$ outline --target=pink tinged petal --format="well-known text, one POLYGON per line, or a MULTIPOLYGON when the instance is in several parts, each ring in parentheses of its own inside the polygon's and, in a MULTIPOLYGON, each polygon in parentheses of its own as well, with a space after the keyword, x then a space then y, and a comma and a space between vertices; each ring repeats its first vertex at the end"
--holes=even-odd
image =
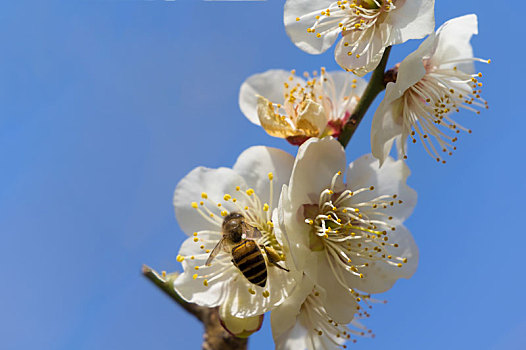
POLYGON ((337 45, 335 51, 335 58, 337 62, 341 67, 354 73, 360 77, 375 69, 379 63, 386 48, 389 44, 390 35, 388 26, 382 23, 374 26, 364 31, 352 31, 344 35, 337 45), (359 43, 356 47, 352 46, 357 42, 359 43))
POLYGON ((260 329, 263 323, 264 315, 260 315, 252 317, 243 318, 239 318, 231 315, 222 308, 221 310, 220 319, 222 326, 230 333, 235 336, 239 338, 246 338, 260 329))
POLYGON ((396 2, 397 9, 387 15, 386 22, 392 26, 391 41, 391 45, 402 43, 410 39, 420 39, 434 31, 435 24, 434 15, 434 0, 405 0, 396 2))
POLYGON ((182 230, 188 235, 190 235, 197 231, 206 230, 219 231, 222 222, 221 211, 226 210, 229 212, 235 210, 231 204, 223 201, 224 195, 234 193, 237 186, 245 187, 245 182, 241 176, 231 169, 226 168, 212 169, 202 167, 198 167, 193 170, 182 179, 178 184, 175 190, 173 201, 177 220, 182 230), (209 213, 204 210, 201 202, 214 213, 213 219, 209 213), (217 207, 219 202, 223 203, 221 208, 217 207), (205 193, 207 198, 203 198, 203 193, 205 193), (206 214, 204 216, 200 214, 200 211, 206 214), (195 209, 196 205, 199 210, 195 209))
POLYGON ((389 156, 381 168, 379 168, 378 162, 372 155, 368 154, 361 157, 350 164, 347 174, 347 187, 354 191, 363 188, 374 186, 374 190, 360 193, 351 199, 356 203, 369 201, 381 195, 396 196, 393 200, 395 204, 381 211, 385 214, 393 218, 387 222, 391 225, 396 225, 401 223, 410 216, 416 205, 417 197, 417 192, 406 184, 410 171, 404 161, 400 160, 395 161, 389 156), (401 199, 402 203, 398 203, 401 199))
POLYGON ((407 259, 407 262, 402 264, 402 267, 395 266, 381 261, 369 262, 369 266, 359 269, 366 276, 362 278, 349 274, 346 275, 348 283, 356 289, 366 293, 382 293, 390 289, 398 279, 403 278, 409 279, 414 273, 418 265, 418 258, 419 256, 418 249, 411 234, 403 225, 399 225, 389 236, 389 243, 398 244, 398 248, 392 247, 388 248, 389 253, 393 256, 399 256, 407 259))
MULTIPOLYGON (((473 51, 470 40, 473 35, 478 33, 477 15, 471 14, 452 19, 443 24, 437 31, 437 40, 436 49, 431 59, 431 64, 438 66, 448 61, 458 59, 469 58, 473 58, 473 51)), ((473 62, 454 63, 445 64, 441 67, 448 68, 452 68, 455 66, 460 70, 466 73, 472 74, 475 72, 473 62)))
POLYGON ((254 146, 244 151, 238 158, 232 169, 241 176, 245 181, 247 186, 254 189, 262 202, 269 204, 271 208, 276 208, 282 186, 289 182, 294 162, 294 157, 288 153, 278 149, 262 146, 254 146), (271 181, 268 176, 272 176, 272 191, 273 203, 270 203, 270 187, 271 181))
POLYGON ((318 38, 315 33, 308 33, 307 29, 313 26, 316 21, 316 16, 329 7, 329 5, 335 1, 329 0, 287 0, 284 7, 284 21, 286 32, 295 45, 302 50, 311 54, 318 54, 322 53, 332 46, 341 31, 337 24, 323 29, 329 30, 318 38))
POLYGON ((296 77, 294 77, 292 81, 288 80, 291 76, 291 72, 283 70, 269 70, 263 73, 254 74, 245 80, 240 89, 239 98, 239 102, 240 108, 244 115, 254 124, 260 125, 257 109, 258 96, 264 97, 272 103, 276 103, 283 104, 284 100, 284 83, 286 82, 292 85, 299 83, 303 85, 305 83, 303 79, 296 77))
MULTIPOLYGON (((295 213, 304 204, 318 203, 319 195, 322 191, 329 188, 332 180, 338 171, 344 172, 345 166, 345 151, 339 142, 335 139, 331 137, 320 139, 312 138, 307 141, 299 148, 292 173, 289 188, 289 198, 292 209, 295 213)), ((341 177, 339 177, 336 186, 342 187, 341 177)))

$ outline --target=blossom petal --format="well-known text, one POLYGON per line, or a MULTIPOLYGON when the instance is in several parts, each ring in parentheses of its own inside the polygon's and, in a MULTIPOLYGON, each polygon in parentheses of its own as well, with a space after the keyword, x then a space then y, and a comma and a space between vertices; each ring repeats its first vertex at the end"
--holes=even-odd
POLYGON ((239 338, 246 338, 252 334, 260 329, 263 323, 264 315, 260 315, 252 317, 241 318, 235 317, 226 312, 225 308, 220 308, 221 312, 220 317, 221 323, 225 329, 232 334, 239 338))
POLYGON ((260 121, 257 110, 258 96, 262 96, 271 102, 283 104, 284 98, 284 83, 287 82, 292 85, 297 83, 304 84, 304 80, 293 75, 293 81, 288 80, 292 76, 290 71, 281 70, 275 69, 253 75, 246 79, 241 86, 239 94, 239 102, 240 108, 244 115, 253 123, 260 126, 260 121))
MULTIPOLYGON (((391 255, 407 258, 407 263, 402 264, 402 268, 381 261, 373 262, 369 262, 369 266, 361 269, 365 277, 361 278, 353 275, 346 275, 349 284, 358 290, 368 293, 382 293, 390 289, 398 279, 403 278, 409 279, 417 269, 419 255, 417 246, 411 234, 403 225, 399 225, 389 236, 389 242, 398 244, 397 248, 389 246, 388 250, 391 255)), ((359 263, 358 258, 356 263, 359 263)))
POLYGON ((319 253, 320 257, 318 260, 318 277, 317 282, 326 292, 326 300, 324 305, 327 312, 337 323, 344 324, 351 322, 357 309, 358 304, 349 290, 344 288, 337 280, 327 259, 323 255, 325 253, 319 253))
POLYGON ((392 24, 391 45, 402 43, 410 39, 420 39, 434 31, 435 24, 434 15, 434 0, 408 0, 403 2, 402 6, 389 14, 385 22, 392 24))
POLYGON ((315 33, 308 33, 307 29, 311 27, 316 21, 316 17, 334 1, 330 0, 287 0, 284 7, 284 21, 286 32, 295 45, 302 50, 311 54, 318 54, 322 53, 332 46, 341 30, 339 28, 337 24, 329 28, 324 28, 329 31, 325 33, 318 38, 315 33))
POLYGON ((247 185, 255 190, 261 200, 269 204, 272 208, 276 208, 282 186, 289 182, 294 162, 294 157, 288 153, 279 149, 262 146, 255 146, 247 149, 239 156, 233 168, 235 172, 243 177, 247 185), (270 204, 270 186, 269 173, 272 173, 273 180, 272 193, 273 202, 270 204))
POLYGON ((446 21, 437 31, 437 38, 436 49, 431 60, 432 64, 440 65, 451 68, 455 66, 463 72, 471 74, 475 72, 474 66, 472 62, 453 63, 445 64, 446 61, 462 58, 473 58, 473 51, 470 40, 473 35, 478 33, 477 15, 473 14, 463 16, 446 21))
POLYGON ((400 117, 402 108, 402 100, 399 95, 399 91, 394 83, 389 83, 387 86, 386 94, 376 111, 373 118, 371 130, 371 148, 373 156, 379 160, 381 166, 390 153, 394 140, 402 134, 403 130, 402 121, 400 117), (394 98, 398 96, 398 99, 394 98))
POLYGON ((297 215, 297 212, 303 209, 299 208, 293 209, 288 197, 284 191, 288 191, 287 186, 284 186, 280 200, 280 205, 277 212, 278 216, 278 225, 275 226, 276 234, 278 237, 278 233, 286 241, 290 251, 290 256, 296 270, 303 271, 307 262, 309 261, 311 253, 309 246, 309 236, 307 232, 309 228, 305 222, 301 220, 302 215, 297 215))
POLYGON ((277 344, 280 339, 291 337, 286 333, 290 333, 297 321, 297 318, 300 312, 301 307, 306 298, 313 291, 314 283, 308 276, 304 276, 294 290, 292 294, 288 297, 286 301, 276 308, 271 313, 271 324, 273 337, 277 344))
POLYGON ((389 44, 389 36, 390 38, 389 27, 385 24, 380 24, 364 31, 352 31, 344 35, 337 45, 335 51, 335 58, 338 64, 343 68, 351 71, 360 77, 376 68, 381 59, 385 49, 389 44), (354 43, 358 43, 357 47, 353 47, 354 43))
MULTIPOLYGON (((177 220, 181 228, 188 236, 194 232, 204 230, 213 230, 217 231, 221 224, 220 214, 215 205, 211 205, 210 202, 217 203, 222 202, 224 195, 235 191, 236 186, 240 186, 245 187, 245 182, 241 176, 231 169, 225 168, 213 169, 202 167, 198 167, 193 170, 182 179, 178 184, 175 190, 173 201, 177 220), (215 210, 216 219, 203 217, 200 213, 194 206, 201 201, 215 210), (202 198, 202 193, 206 193, 207 199, 202 198)), ((224 208, 229 211, 234 210, 230 203, 224 203, 224 208)))
POLYGON ((416 204, 417 194, 415 190, 406 185, 406 181, 411 172, 403 160, 394 160, 389 156, 381 168, 380 168, 377 161, 370 153, 359 158, 350 164, 347 174, 347 186, 354 190, 374 186, 374 190, 360 193, 355 196, 352 200, 358 202, 366 202, 382 194, 391 196, 396 195, 395 205, 381 211, 386 215, 392 217, 388 224, 396 225, 401 223, 410 216, 416 204), (401 199, 403 203, 398 203, 401 199))
MULTIPOLYGON (((291 205, 297 210, 302 204, 317 203, 319 194, 331 185, 330 181, 336 174, 339 171, 343 172, 345 168, 345 151, 339 142, 335 139, 331 137, 320 139, 312 138, 307 141, 299 148, 292 173, 289 189, 291 205)), ((341 186, 341 176, 337 185, 341 186)))

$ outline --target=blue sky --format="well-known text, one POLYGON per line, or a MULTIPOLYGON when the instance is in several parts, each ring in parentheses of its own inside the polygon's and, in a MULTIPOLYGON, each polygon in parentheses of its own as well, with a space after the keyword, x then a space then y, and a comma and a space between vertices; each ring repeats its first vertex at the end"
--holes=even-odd
MULTIPOLYGON (((298 50, 286 36, 282 23, 283 1, 248 2, 72 0, 68 2, 20 0, 0 3, 0 159, 2 166, 0 173, 0 264, 5 269, 0 294, 0 345, 6 349, 199 349, 202 327, 140 275, 141 264, 170 271, 180 268, 174 259, 185 237, 174 218, 171 199, 176 183, 195 166, 231 166, 239 154, 249 146, 263 144, 296 152, 283 141, 271 137, 245 119, 237 105, 238 88, 247 76, 273 68, 305 70, 338 69, 331 52, 315 57, 298 50)), ((491 106, 479 116, 463 111, 456 118, 474 133, 462 135, 457 151, 444 166, 432 161, 420 147, 411 147, 408 163, 413 172, 408 183, 419 192, 419 204, 407 223, 420 248, 420 265, 413 279, 398 282, 392 290, 381 296, 390 302, 375 307, 367 324, 377 335, 374 340, 360 339, 354 349, 512 349, 526 349, 526 313, 524 259, 526 236, 521 223, 526 192, 524 132, 526 125, 522 104, 523 19, 515 1, 501 1, 498 10, 491 1, 436 1, 436 26, 450 18, 473 12, 479 16, 479 35, 472 40, 476 57, 491 58, 493 64, 476 66, 484 73, 483 95, 491 106)), ((368 152, 372 109, 348 146, 349 161, 368 152)), ((273 348, 268 323, 251 341, 251 349, 273 348)), ((396 64, 419 45, 418 40, 394 48, 388 66, 396 64)))

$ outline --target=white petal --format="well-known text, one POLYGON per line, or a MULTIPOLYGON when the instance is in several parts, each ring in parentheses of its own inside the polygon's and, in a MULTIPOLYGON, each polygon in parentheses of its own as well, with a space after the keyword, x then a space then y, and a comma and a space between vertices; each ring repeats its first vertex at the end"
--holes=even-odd
MULTIPOLYGON (((338 171, 344 172, 345 168, 345 151, 339 142, 335 139, 331 137, 320 139, 312 138, 308 140, 299 148, 292 173, 289 187, 290 199, 292 207, 297 209, 304 204, 318 203, 319 195, 322 191, 330 187, 332 179, 338 171)), ((341 187, 341 175, 338 183, 341 187)))
POLYGON ((434 0, 406 0, 405 2, 396 2, 397 9, 391 12, 386 19, 386 22, 392 25, 391 44, 399 44, 411 39, 420 39, 434 31, 435 24, 434 15, 434 0))
POLYGON ((286 32, 294 44, 304 51, 311 54, 319 54, 327 50, 335 41, 340 31, 337 23, 331 27, 330 31, 318 38, 315 33, 308 33, 306 28, 310 28, 316 21, 316 17, 334 1, 330 0, 287 0, 284 7, 284 21, 286 32), (299 22, 296 18, 300 18, 299 22))
POLYGON ((300 322, 296 322, 293 327, 279 337, 274 337, 275 347, 276 350, 303 350, 309 348, 307 344, 308 338, 308 332, 300 322))
POLYGON ((318 276, 317 283, 326 290, 325 308, 327 312, 337 323, 344 324, 351 322, 357 309, 358 305, 350 291, 346 289, 337 281, 329 263, 325 257, 325 255, 318 260, 318 276))
MULTIPOLYGON (((214 203, 223 202, 223 198, 225 194, 235 192, 236 186, 246 187, 245 182, 241 176, 231 169, 226 168, 212 169, 202 167, 198 167, 193 170, 182 179, 178 184, 175 190, 173 201, 177 220, 181 228, 186 234, 190 235, 197 231, 206 230, 213 230, 217 231, 220 226, 222 221, 219 211, 214 203), (205 219, 196 209, 192 207, 192 202, 197 202, 203 201, 205 205, 213 211, 217 219, 215 225, 213 219, 205 219), (203 191, 207 194, 208 200, 202 198, 203 191)), ((229 211, 234 210, 230 203, 223 203, 225 209, 229 211)))
POLYGON ((389 36, 390 38, 389 27, 385 24, 379 24, 367 29, 365 33, 362 31, 352 31, 345 35, 338 43, 335 50, 335 58, 337 62, 342 68, 350 70, 360 77, 375 69, 380 61, 384 52, 385 47, 389 45, 389 36), (356 42, 360 42, 356 49, 352 46, 356 42), (363 37, 359 39, 360 35, 364 35, 363 37), (348 46, 344 45, 348 42, 348 46), (358 53, 360 56, 356 57, 358 53))
POLYGON ((389 154, 394 140, 402 134, 402 119, 401 121, 402 98, 394 99, 397 95, 399 98, 399 91, 394 83, 389 83, 387 86, 387 90, 384 98, 375 112, 372 123, 371 132, 371 148, 373 156, 379 160, 381 166, 389 154))
POLYGON ((381 211, 394 218, 388 224, 395 225, 401 223, 410 216, 416 204, 417 194, 415 190, 406 185, 406 181, 411 172, 403 160, 394 160, 389 156, 380 169, 377 161, 370 153, 359 158, 350 164, 347 174, 347 186, 352 190, 374 186, 374 191, 366 191, 358 194, 351 199, 353 203, 366 202, 381 195, 397 195, 396 204, 381 211), (404 202, 399 204, 397 200, 401 200, 404 202))
POLYGON ((263 203, 268 203, 272 208, 276 208, 282 186, 289 182, 294 162, 294 157, 288 153, 278 149, 262 146, 255 146, 244 151, 238 158, 232 169, 243 177, 248 187, 253 188, 263 203), (270 186, 269 173, 273 173, 273 203, 269 203, 270 197, 270 186))
POLYGON ((260 329, 263 323, 264 315, 260 315, 252 317, 242 318, 235 317, 226 312, 225 308, 220 308, 221 312, 220 317, 221 323, 225 329, 232 334, 239 338, 246 338, 252 334, 260 329))
MULTIPOLYGON (((389 243, 398 243, 399 247, 388 247, 387 249, 391 255, 407 258, 407 262, 400 267, 394 266, 381 261, 373 262, 369 262, 369 266, 359 269, 366 276, 362 278, 349 274, 346 275, 348 283, 358 290, 368 293, 382 293, 390 289, 398 279, 403 278, 409 279, 414 273, 418 265, 418 249, 411 234, 403 225, 398 225, 396 230, 389 234, 389 243)), ((360 263, 359 259, 355 259, 355 263, 360 263)))
POLYGON ((306 298, 313 291, 314 283, 308 276, 303 276, 302 280, 295 289, 293 293, 287 298, 287 300, 271 312, 271 324, 273 337, 276 342, 285 334, 290 332, 296 323, 302 305, 306 298))
POLYGON ((182 298, 189 302, 208 307, 214 307, 220 305, 225 298, 228 287, 233 274, 236 274, 236 269, 231 263, 229 258, 223 255, 217 257, 210 266, 204 266, 209 254, 200 249, 200 245, 204 243, 206 249, 213 249, 217 243, 220 236, 216 234, 207 236, 203 235, 203 239, 207 237, 210 239, 203 243, 195 243, 192 237, 185 240, 178 254, 185 257, 182 263, 184 271, 174 282, 174 288, 180 294, 182 298), (204 275, 213 276, 217 277, 206 286, 204 285, 204 275), (200 278, 193 278, 196 272, 200 278), (195 270, 196 265, 200 270, 195 270))
POLYGON ((332 112, 331 119, 342 119, 346 117, 346 114, 352 114, 355 108, 367 85, 365 80, 345 71, 327 72, 328 79, 334 84, 324 84, 324 91, 327 97, 328 96, 332 103, 332 112))
MULTIPOLYGON (((471 14, 452 19, 443 24, 437 31, 437 46, 435 51, 431 60, 432 64, 439 65, 447 61, 462 58, 473 58, 473 50, 470 42, 471 36, 478 33, 477 15, 471 14)), ((475 72, 473 63, 451 63, 443 67, 451 67, 455 66, 463 72, 471 74, 475 72)))
POLYGON ((267 72, 255 74, 246 79, 241 86, 239 96, 239 102, 240 108, 244 115, 254 124, 260 125, 260 123, 257 111, 257 96, 262 96, 274 103, 284 104, 284 83, 288 81, 290 85, 295 85, 296 83, 305 84, 304 80, 294 76, 292 81, 288 80, 292 72, 283 70, 268 70, 267 72))

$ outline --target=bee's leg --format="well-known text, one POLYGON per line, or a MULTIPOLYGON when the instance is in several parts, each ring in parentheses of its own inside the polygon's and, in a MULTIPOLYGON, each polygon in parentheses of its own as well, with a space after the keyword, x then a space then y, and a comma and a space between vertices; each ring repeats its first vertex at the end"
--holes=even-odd
POLYGON ((285 268, 280 265, 276 263, 281 260, 281 257, 279 255, 272 247, 262 246, 270 263, 275 266, 279 268, 288 272, 289 272, 289 269, 285 268))

